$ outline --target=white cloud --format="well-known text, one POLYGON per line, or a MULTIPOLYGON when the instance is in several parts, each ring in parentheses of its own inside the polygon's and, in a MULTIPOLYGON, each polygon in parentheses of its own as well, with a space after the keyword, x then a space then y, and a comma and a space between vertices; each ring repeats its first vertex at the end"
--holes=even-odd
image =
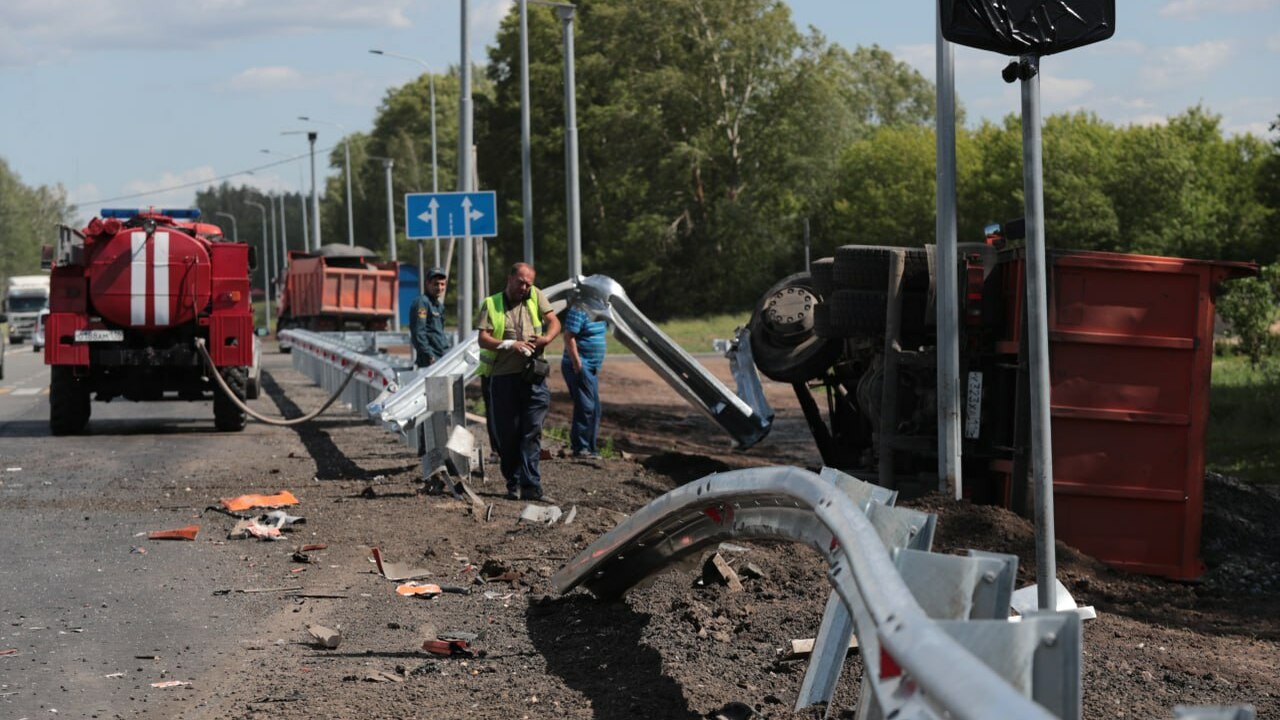
POLYGON ((1159 15, 1163 17, 1188 20, 1195 20, 1204 15, 1211 16, 1232 13, 1243 13, 1267 10, 1280 6, 1280 0, 1171 0, 1160 9, 1159 15))
POLYGON ((1231 46, 1227 42, 1217 41, 1207 41, 1195 45, 1166 48, 1157 51, 1141 69, 1139 74, 1143 82, 1158 88, 1163 88, 1195 82, 1202 82, 1227 63, 1232 54, 1231 46))
POLYGON ((1273 53, 1280 53, 1280 32, 1269 37, 1266 42, 1266 46, 1269 51, 1273 53))
POLYGON ((1272 135, 1269 122, 1251 122, 1237 125, 1228 124, 1224 125, 1222 129, 1224 134, 1228 136, 1251 134, 1257 137, 1266 139, 1272 135))
POLYGON ((1093 91, 1095 86, 1092 81, 1085 79, 1077 79, 1061 78, 1046 74, 1041 76, 1041 89, 1043 97, 1050 98, 1056 104, 1069 104, 1084 97, 1093 91))
POLYGON ((178 2, 165 0, 5 0, 0 5, 0 37, 7 37, 10 47, 0 53, 0 65, 34 64, 89 49, 139 49, 138 43, 86 42, 86 38, 138 37, 140 27, 145 27, 146 49, 202 48, 233 40, 331 30, 370 29, 400 29, 412 26, 405 12, 412 0, 205 0, 178 2))
POLYGON ((266 92, 297 88, 302 82, 302 75, 296 70, 287 66, 266 66, 249 68, 236 75, 225 84, 229 90, 245 92, 266 92))
POLYGON ((218 176, 213 167, 208 164, 175 173, 167 171, 155 179, 136 179, 126 182, 122 187, 121 195, 138 196, 119 201, 111 201, 123 206, 187 207, 193 203, 196 191, 212 184, 218 176))

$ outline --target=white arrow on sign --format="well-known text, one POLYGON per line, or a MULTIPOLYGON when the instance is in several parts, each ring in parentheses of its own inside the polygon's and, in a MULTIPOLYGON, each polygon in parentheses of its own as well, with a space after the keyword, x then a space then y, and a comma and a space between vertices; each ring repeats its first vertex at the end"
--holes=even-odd
POLYGON ((421 213, 418 217, 421 221, 431 223, 432 227, 432 236, 438 237, 437 212, 439 205, 435 198, 432 198, 427 206, 431 209, 427 212, 421 213))
POLYGON ((465 224, 464 235, 470 238, 471 232, 471 221, 485 217, 481 211, 471 209, 472 205, 469 197, 464 197, 461 204, 464 210, 465 224))

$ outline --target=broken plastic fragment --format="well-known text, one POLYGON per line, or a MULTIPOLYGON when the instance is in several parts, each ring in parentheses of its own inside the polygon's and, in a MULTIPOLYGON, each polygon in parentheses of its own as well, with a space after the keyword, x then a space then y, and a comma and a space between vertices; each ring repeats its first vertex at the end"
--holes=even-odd
POLYGON ((443 592, 439 585, 431 584, 422 584, 411 582, 397 586, 396 592, 402 596, 425 595, 429 597, 433 597, 439 595, 443 592))
POLYGON ((291 526, 295 524, 306 524, 306 517, 292 516, 281 510, 274 510, 264 516, 274 528, 282 528, 291 526))
POLYGON ((281 491, 273 495, 248 494, 232 498, 222 498, 221 503, 228 510, 234 512, 257 507, 275 508, 283 506, 299 504, 297 499, 290 491, 281 491))
POLYGON ((155 540, 181 540, 194 541, 200 529, 198 525, 191 525, 186 527, 174 530, 152 531, 147 534, 148 539, 155 540))
POLYGON ((156 688, 168 688, 191 685, 190 681, 171 680, 155 683, 151 683, 151 687, 156 688))
POLYGON ((542 523, 550 526, 560 519, 562 512, 560 508, 556 506, 538 506, 530 504, 526 506, 522 511, 520 515, 520 521, 542 523))
POLYGON ((396 581, 413 579, 430 575, 430 571, 422 568, 414 568, 406 563, 394 563, 383 559, 379 548, 375 547, 371 551, 379 572, 388 580, 396 581))

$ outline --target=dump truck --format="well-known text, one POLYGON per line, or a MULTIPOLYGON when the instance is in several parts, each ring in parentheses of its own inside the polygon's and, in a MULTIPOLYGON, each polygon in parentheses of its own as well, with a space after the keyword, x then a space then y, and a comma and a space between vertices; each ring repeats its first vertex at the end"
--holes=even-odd
POLYGON ((33 336, 37 317, 41 311, 48 307, 50 284, 50 277, 46 275, 11 276, 7 283, 4 301, 4 311, 8 318, 8 331, 9 341, 13 343, 21 343, 33 336))
MULTIPOLYGON (((314 253, 291 251, 278 303, 277 330, 295 328, 316 331, 338 331, 349 330, 372 331, 386 330, 394 318, 397 309, 398 277, 398 263, 380 261, 375 253, 367 248, 330 243, 314 253)), ((286 343, 281 348, 288 351, 286 343)))
MULTIPOLYGON (((940 270, 932 247, 844 246, 770 288, 756 306, 747 329, 753 362, 769 379, 792 384, 824 463, 905 492, 938 490, 936 280, 940 271, 956 272, 960 298, 961 487, 965 498, 1031 515, 1031 423, 1025 249, 1006 246, 1008 232, 992 226, 983 242, 960 244, 958 267, 940 270)), ((1225 281, 1258 273, 1257 265, 1114 253, 1063 250, 1048 253, 1049 324, 1055 513, 1058 538, 1118 568, 1179 579, 1192 579, 1203 573, 1199 550, 1215 299, 1225 281)))
POLYGON ((198 209, 146 209, 104 209, 81 230, 62 225, 51 265, 50 311, 45 320, 45 361, 50 367, 50 429, 54 435, 80 434, 88 427, 92 399, 104 402, 120 397, 131 401, 204 400, 212 396, 215 427, 221 431, 242 431, 247 420, 241 403, 257 391, 249 383, 255 360, 256 337, 249 295, 249 274, 256 261, 251 246, 226 240, 217 226, 199 222, 198 209))

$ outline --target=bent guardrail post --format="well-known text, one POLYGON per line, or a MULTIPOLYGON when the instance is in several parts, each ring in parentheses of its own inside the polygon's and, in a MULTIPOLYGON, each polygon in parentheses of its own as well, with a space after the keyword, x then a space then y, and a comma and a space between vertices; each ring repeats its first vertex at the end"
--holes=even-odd
POLYGON ((601 597, 617 597, 648 576, 712 544, 729 537, 787 539, 811 544, 831 565, 827 576, 856 623, 869 683, 880 688, 875 697, 886 716, 940 717, 944 712, 955 718, 1051 718, 1049 710, 1026 697, 988 665, 974 661, 974 655, 925 614, 898 573, 880 537, 859 506, 832 483, 797 467, 737 470, 710 476, 660 496, 586 548, 550 578, 552 587, 562 594, 581 584, 601 597), (879 666, 881 647, 902 672, 879 666))
POLYGON ((632 304, 621 285, 605 275, 594 275, 574 280, 571 288, 553 298, 553 287, 545 290, 549 300, 582 301, 590 316, 610 321, 615 337, 632 351, 686 400, 723 428, 741 449, 751 447, 767 435, 773 419, 773 412, 763 400, 763 392, 756 393, 754 406, 731 391, 717 378, 674 342, 632 304))

